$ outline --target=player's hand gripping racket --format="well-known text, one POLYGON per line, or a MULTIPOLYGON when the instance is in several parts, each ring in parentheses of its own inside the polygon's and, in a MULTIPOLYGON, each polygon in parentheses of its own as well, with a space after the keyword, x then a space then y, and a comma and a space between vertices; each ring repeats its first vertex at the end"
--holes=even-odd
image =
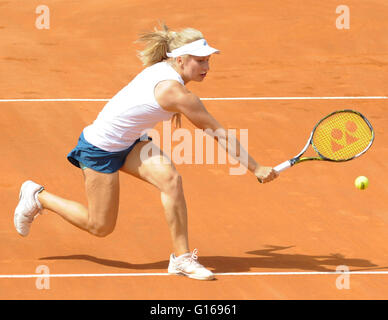
POLYGON ((372 145, 374 138, 374 132, 371 124, 361 113, 351 110, 340 110, 332 113, 323 118, 315 125, 305 146, 301 152, 293 158, 282 163, 275 167, 274 170, 280 172, 298 163, 313 160, 322 160, 338 162, 348 161, 358 157, 367 151, 372 145), (319 156, 316 157, 302 157, 310 144, 319 156))

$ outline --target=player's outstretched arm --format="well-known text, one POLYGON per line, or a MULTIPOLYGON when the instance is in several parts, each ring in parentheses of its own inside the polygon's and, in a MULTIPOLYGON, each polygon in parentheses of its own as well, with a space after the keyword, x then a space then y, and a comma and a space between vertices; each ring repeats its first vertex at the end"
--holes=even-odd
POLYGON ((166 110, 173 112, 178 112, 186 116, 196 127, 201 129, 211 136, 233 157, 240 162, 259 179, 260 182, 268 182, 277 177, 277 173, 270 167, 260 166, 255 160, 243 147, 238 139, 232 135, 208 112, 200 99, 176 81, 164 81, 164 83, 160 84, 155 91, 155 95, 159 104, 166 110))

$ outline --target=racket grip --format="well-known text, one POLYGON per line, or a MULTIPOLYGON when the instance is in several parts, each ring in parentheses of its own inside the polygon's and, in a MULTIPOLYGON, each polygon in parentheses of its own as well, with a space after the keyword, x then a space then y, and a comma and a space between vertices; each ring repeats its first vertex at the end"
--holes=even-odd
POLYGON ((273 168, 275 171, 280 172, 286 169, 291 167, 291 162, 288 160, 280 164, 273 168))

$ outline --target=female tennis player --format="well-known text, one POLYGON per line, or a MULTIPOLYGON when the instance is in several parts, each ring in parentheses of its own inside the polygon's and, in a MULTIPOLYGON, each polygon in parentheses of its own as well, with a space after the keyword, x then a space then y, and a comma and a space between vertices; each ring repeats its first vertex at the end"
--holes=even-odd
MULTIPOLYGON (((88 208, 79 203, 64 199, 47 191, 44 187, 30 180, 23 183, 20 191, 19 202, 15 210, 14 221, 17 232, 23 236, 27 236, 34 218, 44 209, 52 211, 77 227, 99 237, 105 237, 114 230, 119 209, 119 171, 129 174, 153 185, 160 190, 162 203, 172 239, 173 248, 168 269, 168 273, 184 275, 194 279, 209 280, 214 278, 213 273, 198 262, 197 250, 190 251, 188 242, 187 211, 181 177, 172 163, 156 145, 152 145, 152 150, 158 149, 157 155, 141 156, 142 147, 153 143, 143 134, 145 129, 153 128, 158 122, 175 118, 179 120, 182 113, 197 127, 204 130, 209 129, 218 133, 215 139, 232 155, 238 154, 238 150, 243 150, 237 140, 235 146, 228 146, 228 132, 206 109, 199 98, 186 88, 186 84, 192 81, 202 82, 209 71, 209 60, 211 55, 220 51, 209 46, 200 31, 190 28, 176 32, 170 31, 164 24, 161 29, 141 35, 139 41, 145 43, 145 49, 138 55, 146 68, 108 102, 91 125, 84 128, 77 145, 67 156, 69 161, 83 172, 88 203, 88 208)), ((270 167, 261 166, 248 154, 245 166, 262 182, 269 182, 277 176, 277 172, 270 167)))

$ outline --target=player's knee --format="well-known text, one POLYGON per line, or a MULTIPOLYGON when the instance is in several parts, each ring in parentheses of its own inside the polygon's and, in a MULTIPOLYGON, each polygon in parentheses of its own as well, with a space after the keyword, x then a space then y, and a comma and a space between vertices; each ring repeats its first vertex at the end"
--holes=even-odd
POLYGON ((95 236, 100 237, 105 237, 111 234, 114 230, 115 226, 114 224, 110 224, 94 222, 95 223, 90 223, 89 226, 88 231, 95 236))
POLYGON ((180 192, 182 189, 182 178, 180 174, 175 170, 168 170, 170 171, 166 172, 163 178, 162 187, 163 191, 170 194, 180 192))

